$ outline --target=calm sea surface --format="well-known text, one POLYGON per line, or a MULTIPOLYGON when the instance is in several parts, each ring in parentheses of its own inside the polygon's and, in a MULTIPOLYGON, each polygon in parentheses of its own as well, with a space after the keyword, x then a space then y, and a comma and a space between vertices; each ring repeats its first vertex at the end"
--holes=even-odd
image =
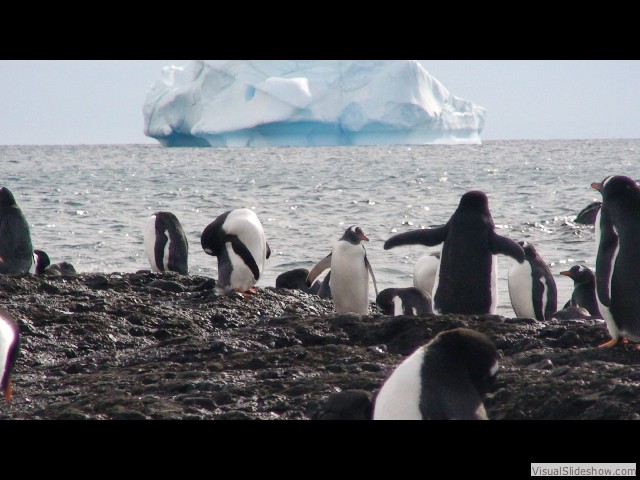
MULTIPOLYGON (((584 141, 489 141, 477 146, 429 146, 165 149, 155 145, 0 146, 1 184, 12 191, 30 225, 34 248, 45 250, 53 262, 70 261, 79 272, 131 272, 150 268, 143 247, 143 227, 148 217, 159 209, 176 213, 189 239, 189 269, 194 274, 217 277, 216 259, 205 254, 200 245, 200 233, 215 217, 231 208, 253 208, 262 222, 273 253, 257 286, 274 286, 278 274, 297 267, 309 268, 329 253, 332 245, 349 225, 359 224, 371 241, 365 245, 380 288, 412 286, 412 269, 417 258, 435 248, 407 246, 385 251, 382 247, 385 240, 396 233, 447 222, 465 191, 482 190, 488 195, 490 209, 499 234, 533 243, 554 274, 558 288, 559 308, 570 298, 574 283, 558 273, 578 263, 594 267, 595 251, 593 227, 573 224, 576 213, 600 195, 589 185, 613 173, 639 178, 640 140, 588 140, 584 141)), ((499 256, 499 315, 514 316, 510 305, 506 277, 513 260, 499 256)))

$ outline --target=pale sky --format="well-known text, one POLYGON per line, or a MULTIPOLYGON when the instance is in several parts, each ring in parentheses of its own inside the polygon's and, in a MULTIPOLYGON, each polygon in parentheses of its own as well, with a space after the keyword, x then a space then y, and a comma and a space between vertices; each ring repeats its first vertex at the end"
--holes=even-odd
MULTIPOLYGON (((542 139, 640 138, 640 60, 420 60, 424 67, 452 93, 487 109, 485 128, 481 135, 482 140, 542 139)), ((142 106, 150 86, 159 79, 162 67, 169 64, 184 65, 186 60, 107 60, 35 61, 2 60, 0 64, 0 145, 25 144, 91 144, 158 143, 143 134, 142 106)))

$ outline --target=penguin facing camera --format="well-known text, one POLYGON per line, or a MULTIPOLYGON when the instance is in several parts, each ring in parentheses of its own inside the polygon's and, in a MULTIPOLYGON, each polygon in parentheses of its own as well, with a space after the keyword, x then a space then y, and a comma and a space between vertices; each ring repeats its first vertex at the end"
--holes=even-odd
POLYGON ((316 278, 326 269, 331 268, 330 276, 328 281, 336 313, 342 313, 350 312, 362 315, 369 315, 369 274, 373 282, 376 295, 378 295, 376 279, 368 259, 365 247, 361 242, 369 240, 360 227, 355 225, 347 228, 342 236, 334 245, 331 253, 312 268, 307 278, 307 286, 311 285, 316 278))

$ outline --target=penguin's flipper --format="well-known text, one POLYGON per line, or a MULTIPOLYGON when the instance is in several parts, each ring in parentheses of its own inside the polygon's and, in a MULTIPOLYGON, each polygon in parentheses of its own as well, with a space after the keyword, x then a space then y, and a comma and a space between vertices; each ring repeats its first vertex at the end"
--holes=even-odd
POLYGON ((545 293, 545 287, 540 279, 533 278, 532 281, 532 291, 534 314, 536 319, 540 321, 545 319, 544 312, 542 308, 542 302, 538 302, 537 299, 542 299, 545 293))
POLYGON ((445 241, 449 229, 447 224, 443 226, 430 229, 421 229, 402 233, 389 238, 384 244, 384 249, 387 250, 398 246, 405 245, 421 244, 427 246, 435 246, 445 241))
POLYGON ((312 268, 307 277, 306 282, 307 286, 310 287, 315 279, 325 270, 331 267, 331 261, 332 253, 331 253, 323 259, 317 264, 312 268))
POLYGON ((259 279, 260 273, 258 266, 253 256, 246 246, 235 236, 231 236, 230 240, 233 249, 236 254, 240 256, 247 267, 251 270, 254 277, 256 281, 259 279))
POLYGON ((372 268, 370 263, 365 253, 365 257, 364 259, 366 267, 368 270, 373 282, 375 293, 377 299, 378 293, 377 284, 375 276, 372 268))
POLYGON ((503 254, 513 258, 520 263, 525 262, 525 254, 523 248, 516 242, 506 237, 499 235, 492 231, 489 236, 489 248, 492 254, 496 255, 499 254, 503 254))
POLYGON ((160 272, 165 272, 164 257, 164 252, 169 239, 164 230, 156 230, 156 243, 154 247, 154 258, 156 266, 160 272))
POLYGON ((271 255, 271 250, 269 245, 266 241, 266 258, 268 259, 271 255))

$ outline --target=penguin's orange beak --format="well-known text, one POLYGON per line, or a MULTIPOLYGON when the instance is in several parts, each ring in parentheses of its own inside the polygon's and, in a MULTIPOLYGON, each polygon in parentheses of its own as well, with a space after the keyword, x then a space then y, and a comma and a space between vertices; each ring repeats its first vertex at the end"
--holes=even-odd
POLYGON ((362 232, 358 238, 363 241, 369 241, 368 237, 365 236, 362 232))
POLYGON ((596 182, 594 182, 590 184, 592 188, 598 190, 596 191, 602 192, 602 183, 596 182))
POLYGON ((570 271, 563 271, 559 272, 561 274, 559 275, 570 276, 571 272, 570 274, 570 271))

